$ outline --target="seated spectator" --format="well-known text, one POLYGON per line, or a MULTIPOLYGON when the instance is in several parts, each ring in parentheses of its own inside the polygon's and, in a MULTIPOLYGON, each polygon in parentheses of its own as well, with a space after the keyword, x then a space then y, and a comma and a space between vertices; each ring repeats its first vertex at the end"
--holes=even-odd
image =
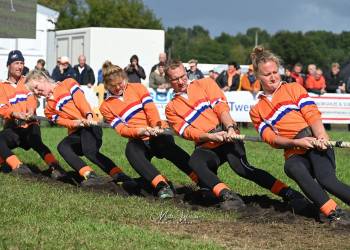
POLYGON ((74 70, 70 64, 69 59, 67 56, 61 56, 60 59, 58 63, 58 67, 55 68, 52 74, 52 79, 56 81, 62 81, 68 78, 71 78, 76 79, 76 74, 74 70))
POLYGON ((46 63, 44 59, 39 59, 38 58, 37 63, 35 67, 36 70, 40 70, 40 71, 44 72, 45 75, 49 77, 50 77, 50 76, 49 72, 45 69, 45 63, 46 63))
POLYGON ((284 71, 284 75, 282 77, 282 81, 283 81, 288 83, 297 82, 297 81, 292 75, 291 67, 290 66, 286 66, 284 71))
POLYGON ((229 62, 228 65, 228 69, 221 72, 217 78, 216 77, 216 81, 220 88, 224 91, 234 91, 239 90, 240 86, 240 70, 239 72, 240 66, 235 62, 229 62))
POLYGON ((340 65, 337 63, 332 63, 331 68, 332 69, 325 74, 326 85, 326 89, 327 93, 344 93, 346 92, 345 83, 343 76, 341 74, 340 69, 340 65))
POLYGON ((165 71, 164 73, 165 64, 162 62, 160 62, 157 67, 157 69, 150 74, 149 81, 149 87, 153 88, 154 90, 162 92, 170 88, 170 84, 168 83, 167 82, 165 78, 165 71))
POLYGON ((253 67, 252 65, 249 65, 248 72, 242 76, 241 81, 241 90, 249 91, 250 92, 254 95, 256 95, 261 89, 261 85, 259 79, 258 81, 254 74, 253 67))
POLYGON ((293 68, 293 70, 291 74, 291 76, 295 78, 297 83, 298 83, 302 86, 304 87, 304 82, 305 76, 302 72, 303 66, 301 63, 296 63, 293 68))
POLYGON ((310 71, 311 74, 309 74, 306 80, 305 87, 308 92, 311 92, 317 94, 323 94, 327 91, 325 91, 326 85, 325 80, 322 74, 323 74, 322 70, 318 68, 316 70, 314 75, 312 75, 313 71, 310 71))
POLYGON ((133 55, 130 59, 130 63, 124 70, 127 74, 129 83, 141 83, 141 79, 145 79, 146 77, 145 71, 144 71, 143 67, 139 65, 139 59, 137 55, 133 55))
POLYGON ((202 72, 197 67, 198 61, 195 59, 191 59, 188 63, 190 68, 191 69, 187 70, 187 76, 190 82, 194 80, 196 80, 204 78, 204 76, 202 72))

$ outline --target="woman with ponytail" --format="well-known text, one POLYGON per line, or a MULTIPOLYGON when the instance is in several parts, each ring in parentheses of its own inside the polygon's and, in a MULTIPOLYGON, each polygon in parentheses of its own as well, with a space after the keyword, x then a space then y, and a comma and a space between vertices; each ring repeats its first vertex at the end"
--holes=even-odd
POLYGON ((333 148, 327 146, 327 142, 329 137, 325 130, 321 119, 321 115, 315 103, 309 96, 307 92, 300 84, 283 82, 279 73, 280 60, 277 56, 261 47, 256 47, 251 54, 251 57, 255 74, 262 84, 263 92, 259 97, 258 103, 251 109, 250 114, 252 120, 255 127, 264 141, 274 147, 284 149, 285 162, 284 169, 286 174, 296 182, 305 194, 320 210, 328 219, 330 223, 336 223, 350 225, 350 221, 334 200, 330 198, 326 191, 334 195, 346 203, 350 205, 350 187, 339 181, 336 176, 336 168, 335 157, 333 148))

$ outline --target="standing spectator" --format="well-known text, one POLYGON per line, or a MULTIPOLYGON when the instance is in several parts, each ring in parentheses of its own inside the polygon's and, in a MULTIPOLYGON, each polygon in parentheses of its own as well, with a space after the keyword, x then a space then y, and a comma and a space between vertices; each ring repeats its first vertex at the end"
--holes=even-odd
POLYGON ((284 81, 288 83, 297 82, 297 80, 292 76, 292 72, 290 66, 286 66, 285 68, 284 75, 282 77, 282 81, 284 81))
POLYGON ((93 70, 90 66, 86 64, 86 58, 84 55, 80 55, 78 58, 78 64, 74 66, 74 69, 76 73, 77 79, 76 77, 77 82, 81 85, 85 85, 89 87, 90 88, 94 85, 95 81, 94 71, 93 70))
POLYGON ((55 68, 52 74, 52 79, 56 81, 62 81, 68 78, 71 78, 76 79, 76 73, 75 71, 70 64, 70 61, 68 57, 66 56, 62 56, 58 62, 58 67, 55 68))
POLYGON ((124 69, 127 74, 128 78, 128 82, 133 83, 141 83, 141 78, 145 80, 146 76, 144 69, 139 64, 139 59, 137 55, 133 55, 130 59, 130 64, 124 69))
POLYGON ((170 84, 168 83, 167 82, 165 78, 165 71, 164 73, 165 64, 162 62, 161 61, 158 65, 157 69, 153 72, 151 74, 149 78, 149 87, 153 88, 155 90, 159 90, 163 91, 168 89, 170 88, 170 84))
POLYGON ((159 64, 159 63, 163 63, 166 64, 167 62, 167 54, 164 52, 163 52, 159 54, 159 62, 156 64, 152 66, 151 70, 150 74, 151 73, 156 70, 159 64))
POLYGON ((49 72, 45 69, 45 60, 43 59, 39 59, 38 58, 37 63, 35 67, 36 70, 39 70, 43 72, 43 74, 44 72, 46 76, 50 77, 50 76, 49 72))
POLYGON ((242 76, 241 83, 241 90, 249 91, 250 92, 255 96, 261 89, 260 81, 258 80, 257 79, 254 74, 253 67, 252 65, 249 65, 248 70, 248 72, 242 76))
POLYGON ((326 85, 322 70, 319 68, 317 68, 314 74, 315 75, 312 75, 314 71, 313 72, 313 68, 311 68, 309 72, 311 73, 307 76, 307 77, 305 85, 306 90, 309 92, 311 92, 317 94, 323 94, 327 91, 325 91, 326 85))
POLYGON ((304 87, 304 80, 305 76, 302 72, 303 66, 301 63, 297 63, 294 65, 293 72, 292 71, 291 76, 295 78, 297 83, 298 83, 302 86, 304 87))
POLYGON ((332 63, 331 68, 332 69, 325 74, 326 86, 326 91, 329 93, 344 93, 346 92, 345 83, 344 79, 340 72, 340 67, 339 63, 332 63))
POLYGON ((235 62, 229 62, 228 65, 228 69, 221 72, 219 76, 215 79, 220 88, 224 91, 234 91, 239 90, 240 86, 240 76, 239 72, 240 66, 235 62))
POLYGON ((198 61, 195 59, 191 59, 188 63, 190 68, 191 69, 187 70, 187 76, 190 81, 196 80, 204 78, 204 76, 202 72, 197 67, 198 61))

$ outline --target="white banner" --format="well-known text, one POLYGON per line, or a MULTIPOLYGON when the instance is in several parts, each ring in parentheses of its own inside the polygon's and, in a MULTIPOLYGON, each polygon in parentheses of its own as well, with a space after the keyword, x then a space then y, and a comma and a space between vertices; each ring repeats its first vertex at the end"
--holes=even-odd
MULTIPOLYGON (((310 93, 310 97, 314 100, 322 114, 322 119, 324 123, 350 124, 350 94, 328 94, 318 95, 310 93)), ((233 91, 225 93, 230 108, 230 112, 235 121, 240 122, 251 122, 249 115, 250 108, 259 100, 248 91, 233 91)), ((165 120, 165 106, 170 101, 173 96, 173 91, 171 90, 167 92, 158 92, 150 88, 148 89, 160 113, 161 118, 165 120)), ((92 89, 85 86, 82 86, 86 97, 93 108, 98 106, 98 101, 96 94, 92 89)), ((40 116, 44 116, 45 101, 44 98, 40 98, 37 113, 40 116)))

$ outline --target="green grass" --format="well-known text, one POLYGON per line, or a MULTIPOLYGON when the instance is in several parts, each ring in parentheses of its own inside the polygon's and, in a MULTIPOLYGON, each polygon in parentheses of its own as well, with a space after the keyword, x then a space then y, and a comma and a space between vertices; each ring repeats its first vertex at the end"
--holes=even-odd
MULTIPOLYGON (((0 174, 0 249, 166 249, 203 249, 219 249, 224 246, 221 242, 214 240, 208 235, 203 234, 199 227, 197 233, 189 232, 185 230, 176 230, 184 214, 190 224, 203 223, 212 223, 219 226, 221 221, 234 224, 236 219, 234 214, 220 212, 214 209, 189 210, 176 205, 172 201, 158 202, 137 197, 130 197, 126 198, 114 195, 89 192, 72 186, 33 181, 4 174, 0 174), (160 221, 159 217, 165 213, 169 214, 169 221, 160 221)), ((246 147, 250 162, 254 165, 267 170, 277 177, 296 188, 295 183, 286 177, 283 171, 283 152, 271 148, 265 144, 247 142, 246 147)), ((123 167, 126 173, 136 177, 136 173, 129 165, 124 155, 126 140, 118 136, 110 129, 105 129, 102 151, 123 167)), ((252 183, 237 177, 226 164, 219 170, 219 175, 235 191, 246 195, 253 194, 271 194, 252 183)), ((174 182, 180 184, 191 184, 190 180, 167 161, 155 159, 153 162, 161 172, 174 182)), ((66 134, 66 130, 62 128, 42 128, 43 139, 58 157, 56 145, 66 134)), ((348 155, 348 149, 336 149, 339 178, 347 183, 350 183, 348 155)), ((16 148, 15 153, 27 164, 33 164, 42 169, 46 168, 44 163, 34 151, 27 152, 16 148)), ((335 131, 331 133, 332 138, 350 140, 350 136, 348 132, 335 131)), ((177 138, 177 143, 187 151, 191 152, 193 143, 177 138)), ((242 130, 242 133, 256 135, 252 129, 242 130)), ((69 166, 59 157, 65 169, 70 170, 69 166)), ((101 174, 103 173, 95 167, 101 174)))

